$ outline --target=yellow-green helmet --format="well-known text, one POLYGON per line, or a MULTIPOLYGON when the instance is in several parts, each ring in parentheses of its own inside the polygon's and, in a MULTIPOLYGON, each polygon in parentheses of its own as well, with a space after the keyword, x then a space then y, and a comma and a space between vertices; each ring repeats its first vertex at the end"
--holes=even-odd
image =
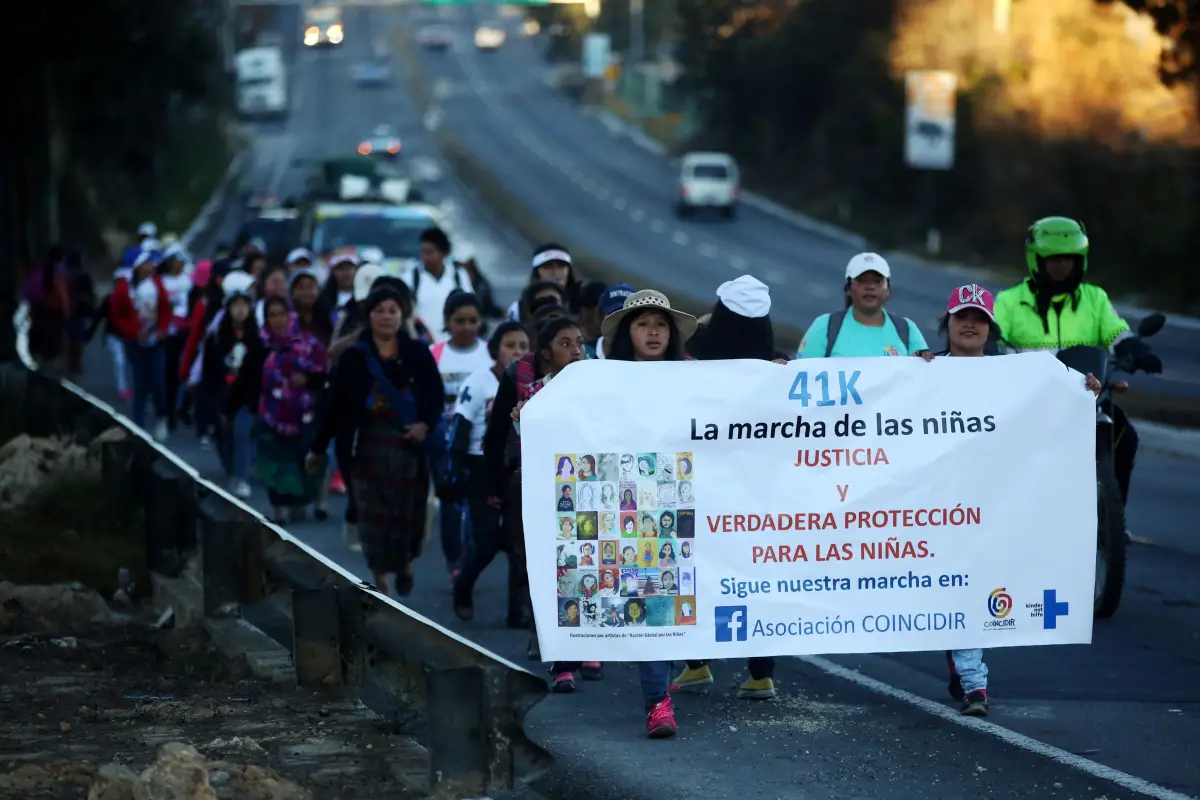
POLYGON ((1070 255, 1079 257, 1082 273, 1086 273, 1088 265, 1089 239, 1084 225, 1080 222, 1065 217, 1056 216, 1039 219, 1029 227, 1025 241, 1027 267, 1031 275, 1035 276, 1040 273, 1044 259, 1054 256, 1070 255))

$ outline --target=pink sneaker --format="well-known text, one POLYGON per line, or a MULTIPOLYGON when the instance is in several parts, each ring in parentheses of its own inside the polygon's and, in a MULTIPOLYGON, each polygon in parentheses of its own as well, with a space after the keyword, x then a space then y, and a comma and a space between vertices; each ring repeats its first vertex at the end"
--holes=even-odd
POLYGON ((675 718, 671 699, 669 695, 656 704, 647 715, 647 730, 649 738, 668 738, 675 735, 678 728, 675 718))
POLYGON ((557 673, 554 677, 553 690, 556 693, 570 693, 576 690, 575 683, 573 674, 570 671, 557 673))
POLYGON ((582 662, 580 668, 581 677, 585 680, 594 681, 603 679, 603 666, 602 662, 582 662))

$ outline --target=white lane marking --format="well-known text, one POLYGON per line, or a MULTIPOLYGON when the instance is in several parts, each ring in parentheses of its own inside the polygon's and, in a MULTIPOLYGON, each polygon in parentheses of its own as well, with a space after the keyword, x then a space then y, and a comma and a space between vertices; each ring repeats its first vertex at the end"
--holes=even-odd
POLYGON ((947 706, 887 684, 818 656, 797 656, 798 659, 833 676, 841 678, 877 694, 908 704, 950 723, 993 737, 1009 745, 1049 759, 1061 765, 1077 770, 1095 778, 1108 781, 1129 790, 1160 800, 1195 800, 1188 796, 1048 744, 984 720, 964 716, 947 706))
POLYGON ((595 181, 589 178, 585 178, 582 184, 585 190, 589 192, 595 194, 597 185, 595 181))
POLYGON ((832 288, 826 284, 813 282, 806 285, 805 290, 808 294, 818 297, 824 298, 833 296, 834 292, 832 288))
POLYGON ((610 190, 607 187, 599 186, 596 192, 597 196, 602 200, 608 200, 611 194, 610 190))
POLYGON ((740 256, 734 255, 729 257, 729 266, 733 269, 740 271, 744 271, 748 268, 749 264, 748 260, 740 256))
POLYGON ((697 253, 702 256, 708 258, 715 258, 718 254, 717 248, 707 243, 702 243, 697 246, 697 253))
POLYGON ((771 283, 782 284, 786 282, 786 276, 782 271, 775 269, 769 269, 764 272, 762 277, 766 281, 771 283))
POLYGON ((656 219, 651 221, 649 226, 652 231, 656 233, 664 233, 668 227, 663 221, 656 219))
POLYGON ((629 213, 630 217, 636 222, 640 222, 645 219, 647 215, 642 209, 638 208, 633 208, 629 213))
POLYGON ((627 204, 625 198, 616 198, 613 202, 614 207, 618 210, 624 210, 627 204))
POLYGON ((681 231, 674 231, 671 238, 674 243, 680 246, 687 246, 690 242, 690 237, 685 233, 681 231))

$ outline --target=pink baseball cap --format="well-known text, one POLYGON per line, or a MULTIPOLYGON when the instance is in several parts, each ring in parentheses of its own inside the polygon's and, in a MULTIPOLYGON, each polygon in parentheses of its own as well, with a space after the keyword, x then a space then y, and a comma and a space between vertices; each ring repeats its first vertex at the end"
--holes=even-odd
POLYGON ((957 288, 952 291, 947 304, 947 314, 951 315, 968 308, 974 308, 982 311, 994 322, 994 299, 991 292, 976 284, 969 284, 957 288))

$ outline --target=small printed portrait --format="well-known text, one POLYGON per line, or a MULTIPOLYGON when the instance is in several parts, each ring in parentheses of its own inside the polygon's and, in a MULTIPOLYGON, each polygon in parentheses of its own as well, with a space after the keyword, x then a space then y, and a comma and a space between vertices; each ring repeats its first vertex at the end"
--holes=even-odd
POLYGON ((581 512, 576 514, 576 534, 578 539, 583 540, 594 540, 598 539, 599 531, 597 514, 594 510, 589 512, 581 512))
POLYGON ((595 481, 597 476, 597 460, 595 456, 591 454, 581 454, 577 457, 576 464, 577 468, 576 475, 576 480, 581 481, 595 481))
POLYGON ((594 570, 581 569, 579 572, 579 580, 577 596, 582 599, 592 598, 598 594, 599 588, 599 578, 598 573, 594 570))
POLYGON ((693 540, 683 540, 678 542, 677 560, 680 565, 685 566, 690 566, 693 562, 693 540))
POLYGON ((678 538, 686 538, 690 539, 695 537, 695 511, 687 509, 679 509, 676 515, 675 526, 678 538))
POLYGON ((681 596, 674 597, 676 607, 675 620, 675 625, 696 625, 696 604, 694 596, 681 596))
POLYGON ((678 595, 680 588, 678 582, 676 569, 662 568, 659 573, 660 594, 665 595, 678 595))
POLYGON ((600 566, 616 566, 618 563, 618 542, 612 541, 602 541, 600 547, 600 566))
POLYGON ((658 539, 658 522, 655 512, 640 512, 638 516, 638 534, 641 539, 651 538, 658 539))
POLYGON ((690 452, 681 452, 676 454, 676 471, 675 478, 680 481, 692 479, 694 475, 693 468, 693 454, 690 452))
MULTIPOLYGON (((611 482, 603 482, 595 486, 596 494, 595 494, 597 506, 593 509, 582 509, 584 510, 615 511, 619 509, 620 503, 618 493, 618 484, 611 482)), ((593 488, 592 484, 587 484, 586 488, 593 488)))
POLYGON ((605 597, 601 601, 601 627, 614 628, 624 627, 625 623, 624 614, 625 600, 618 597, 615 598, 605 597))
POLYGON ((556 538, 561 541, 572 541, 576 539, 576 526, 575 515, 572 513, 558 514, 556 518, 556 538))
POLYGON ((664 596, 646 597, 647 626, 652 627, 670 627, 675 626, 676 598, 664 596))
POLYGON ((675 567, 677 562, 677 555, 675 549, 675 542, 670 540, 660 541, 658 556, 658 564, 660 568, 675 567))
POLYGON ((639 598, 634 598, 626 601, 624 610, 625 626, 646 626, 646 616, 645 601, 639 598))
POLYGON ((564 598, 559 600, 559 627, 579 627, 581 623, 580 605, 577 598, 564 598))
POLYGON ((599 534, 602 539, 610 538, 615 539, 620 537, 620 531, 618 521, 618 512, 612 511, 600 511, 598 514, 599 534))
POLYGON ((694 506, 693 486, 692 481, 682 480, 678 482, 677 493, 677 498, 678 506, 682 508, 690 508, 694 506))
POLYGON ((617 569, 607 568, 602 568, 599 573, 599 584, 598 595, 602 597, 614 597, 619 596, 619 574, 617 569))
POLYGON ((676 484, 672 482, 668 483, 664 482, 660 482, 658 486, 657 504, 659 508, 675 508, 678 502, 676 484))
POLYGON ((659 570, 655 569, 639 569, 638 574, 638 596, 645 597, 662 594, 659 574, 659 570))
POLYGON ((642 453, 637 455, 637 476, 639 480, 650 478, 654 478, 656 474, 656 454, 652 453, 642 453))
POLYGON ((632 481, 636 480, 637 470, 636 457, 630 453, 620 454, 619 461, 619 481, 632 481))
POLYGON ((658 565, 658 539, 639 539, 638 569, 645 569, 656 568, 658 565))
MULTIPOLYGON (((586 483, 580 483, 576 485, 575 494, 575 511, 589 511, 593 512, 597 510, 597 496, 594 484, 586 483)), ((570 488, 565 483, 563 489, 570 488)))
POLYGON ((659 538, 677 538, 676 521, 676 513, 671 511, 663 511, 659 516, 659 538))
POLYGON ((597 467, 597 477, 599 481, 606 482, 616 482, 620 480, 619 461, 619 456, 615 453, 603 453, 598 456, 597 467))
POLYGON ((597 567, 596 552, 596 544, 590 541, 579 543, 579 552, 578 567, 582 569, 587 568, 595 569, 597 567))
POLYGON ((558 574, 557 589, 559 597, 578 597, 579 578, 580 574, 577 569, 559 569, 558 574))
POLYGON ((559 486, 557 501, 557 511, 562 512, 571 512, 576 510, 575 503, 574 484, 570 484, 564 483, 559 486))
POLYGON ((675 453, 661 453, 657 455, 656 464, 657 471, 655 476, 659 482, 669 482, 673 483, 676 479, 675 474, 675 453))
POLYGON ((635 544, 631 543, 622 545, 619 558, 619 566, 624 567, 633 568, 637 568, 637 550, 635 544))
POLYGON ((638 571, 635 569, 622 569, 620 572, 620 597, 637 597, 639 585, 638 576, 638 571))
POLYGON ((618 492, 620 509, 623 511, 633 511, 637 510, 637 503, 636 499, 637 485, 633 482, 622 482, 619 486, 618 492))
POLYGON ((556 456, 556 480, 560 482, 575 480, 576 472, 574 461, 574 456, 570 454, 561 454, 556 456))
POLYGON ((693 595, 697 594, 697 588, 695 584, 695 569, 686 567, 680 567, 676 570, 677 574, 676 579, 679 585, 678 595, 693 595))
POLYGON ((652 510, 657 508, 658 484, 651 481, 641 481, 638 483, 637 504, 637 510, 652 510))
POLYGON ((580 614, 582 623, 582 627, 599 627, 600 623, 600 613, 601 609, 600 600, 598 597, 583 598, 582 596, 579 600, 580 614))
POLYGON ((570 543, 557 545, 556 566, 559 570, 578 569, 578 556, 574 545, 570 543))
POLYGON ((637 512, 622 512, 620 516, 620 532, 622 538, 636 538, 638 534, 637 512))

